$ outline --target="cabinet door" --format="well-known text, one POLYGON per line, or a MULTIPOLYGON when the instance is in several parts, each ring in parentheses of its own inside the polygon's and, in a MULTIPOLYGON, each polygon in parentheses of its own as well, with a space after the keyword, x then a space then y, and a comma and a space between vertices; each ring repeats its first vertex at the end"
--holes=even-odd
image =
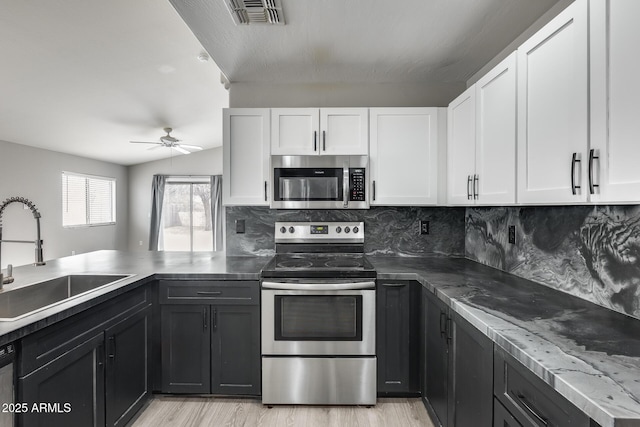
POLYGON ((271 155, 311 155, 320 153, 319 114, 319 109, 315 108, 276 108, 271 110, 271 155))
POLYGON ((516 53, 514 52, 486 75, 476 83, 476 136, 474 189, 478 195, 475 203, 480 205, 513 204, 516 200, 516 53))
POLYGON ((453 419, 449 419, 449 425, 459 427, 490 426, 492 422, 493 382, 493 342, 481 332, 456 313, 451 310, 450 315, 452 319, 453 337, 450 352, 450 363, 452 367, 452 384, 450 384, 451 399, 449 412, 453 411, 453 419))
POLYGON ((461 94, 458 98, 451 102, 447 110, 448 133, 447 144, 448 165, 447 170, 447 199, 449 205, 472 205, 475 201, 473 188, 475 172, 476 144, 476 86, 474 85, 461 94))
POLYGON ((104 353, 103 349, 104 333, 99 333, 82 344, 65 353, 46 365, 19 379, 18 384, 18 402, 29 404, 29 410, 25 413, 17 414, 17 425, 25 427, 76 426, 103 426, 105 422, 104 393, 104 353), (51 404, 55 407, 40 412, 32 410, 34 404, 39 408, 40 403, 51 404))
POLYGON ((591 163, 592 177, 589 188, 592 201, 605 202, 640 202, 640 169, 637 164, 640 157, 640 127, 637 116, 640 93, 640 61, 634 53, 640 34, 640 28, 637 23, 637 18, 640 14, 640 3, 636 0, 603 0, 591 2, 590 18, 591 80, 590 92, 591 100, 591 148, 595 151, 589 159, 591 163))
MULTIPOLYGON (((437 108, 370 108, 370 139, 371 205, 434 205, 438 203, 438 184, 444 185, 444 180, 439 180, 439 154, 445 154, 447 150, 439 150, 438 143, 445 143, 445 137, 438 132, 446 133, 446 110, 437 108)), ((445 162, 444 156, 440 161, 445 162)))
POLYGON ((211 306, 212 314, 211 367, 212 383, 211 392, 221 394, 260 395, 261 388, 260 319, 260 309, 259 305, 249 306, 211 306))
POLYGON ((162 384, 161 391, 168 393, 210 393, 210 307, 206 305, 162 305, 161 310, 162 384))
POLYGON ((149 356, 150 342, 149 326, 151 309, 146 308, 105 330, 106 342, 106 426, 118 426, 125 425, 142 407, 150 395, 149 356))
POLYGON ((518 203, 562 203, 583 202, 587 200, 586 177, 585 173, 588 123, 587 95, 588 91, 587 73, 588 69, 587 1, 576 1, 517 49, 518 85, 518 203))
POLYGON ((448 386, 449 382, 449 351, 447 331, 447 307, 432 294, 428 292, 426 300, 426 322, 427 326, 426 337, 426 389, 425 393, 428 403, 427 408, 435 415, 442 426, 448 426, 449 396, 448 386))
POLYGON ((321 154, 338 155, 368 155, 369 141, 368 109, 364 108, 324 108, 320 110, 320 139, 319 150, 321 154))
POLYGON ((397 395, 417 394, 419 390, 418 356, 419 356, 417 328, 418 322, 418 309, 419 299, 414 296, 414 289, 409 282, 380 282, 377 288, 376 299, 376 320, 377 390, 378 394, 397 395))
POLYGON ((270 157, 269 156, 269 132, 270 126, 268 109, 224 109, 223 114, 223 204, 228 205, 269 205, 268 190, 270 157))

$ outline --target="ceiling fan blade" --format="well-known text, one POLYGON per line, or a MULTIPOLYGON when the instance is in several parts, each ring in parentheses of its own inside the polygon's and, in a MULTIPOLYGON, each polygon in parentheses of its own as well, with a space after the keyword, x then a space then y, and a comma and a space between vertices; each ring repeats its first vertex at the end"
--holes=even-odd
POLYGON ((203 147, 195 145, 183 144, 179 144, 179 146, 186 148, 192 149, 195 150, 203 150, 203 147))
POLYGON ((147 144, 154 144, 161 145, 163 144, 159 142, 141 141, 129 141, 130 143, 147 144))
POLYGON ((171 148, 172 148, 179 152, 183 154, 190 154, 190 152, 178 146, 171 146, 171 148))
POLYGON ((157 144, 153 146, 148 148, 147 150, 154 150, 160 148, 164 147, 163 146, 162 144, 157 144))

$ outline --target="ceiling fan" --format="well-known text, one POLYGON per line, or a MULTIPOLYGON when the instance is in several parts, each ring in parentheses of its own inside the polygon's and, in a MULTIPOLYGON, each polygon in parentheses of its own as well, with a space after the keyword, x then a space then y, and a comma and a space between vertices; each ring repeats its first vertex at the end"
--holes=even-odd
POLYGON ((181 144, 179 139, 174 138, 170 134, 173 129, 168 127, 163 129, 166 135, 160 137, 158 142, 136 141, 130 141, 130 143, 151 144, 155 146, 148 148, 151 150, 162 147, 171 148, 183 154, 188 154, 192 153, 185 148, 196 151, 204 149, 198 145, 181 144))

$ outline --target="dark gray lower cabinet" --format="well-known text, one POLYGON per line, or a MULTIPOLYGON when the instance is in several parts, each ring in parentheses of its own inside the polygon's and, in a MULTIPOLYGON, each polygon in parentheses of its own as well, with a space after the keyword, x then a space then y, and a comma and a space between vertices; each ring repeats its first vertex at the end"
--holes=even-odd
POLYGON ((208 325, 210 305, 162 305, 161 311, 162 378, 162 391, 169 393, 209 393, 211 373, 210 368, 210 343, 211 337, 208 325))
POLYGON ((259 285, 257 281, 191 281, 166 280, 160 283, 161 316, 160 320, 161 338, 161 393, 177 393, 243 395, 259 395, 261 390, 259 285))
POLYGON ((105 350, 106 354, 105 388, 106 392, 106 426, 123 426, 141 409, 150 393, 149 358, 150 340, 149 325, 151 312, 150 308, 146 308, 126 318, 105 330, 106 340, 105 350))
POLYGON ((16 425, 25 427, 40 426, 124 426, 144 404, 150 393, 148 356, 150 343, 149 327, 151 311, 148 287, 144 286, 26 337, 21 340, 19 356, 16 362, 17 378, 17 400, 28 405, 29 410, 16 416, 16 425))
POLYGON ((497 345, 494 353, 495 373, 494 390, 496 398, 519 424, 524 427, 536 427, 540 425, 545 425, 561 427, 589 427, 598 426, 590 418, 514 358, 497 345))
POLYGON ((434 421, 445 427, 462 427, 491 426, 493 418, 493 342, 456 313, 451 310, 427 289, 423 289, 423 311, 422 316, 423 338, 422 389, 426 407, 434 421))
POLYGON ((260 395, 260 385, 261 371, 260 356, 260 309, 259 305, 249 306, 229 306, 212 306, 212 315, 211 365, 212 369, 211 393, 219 394, 260 395))
POLYGON ((18 386, 18 402, 27 404, 27 411, 16 414, 17 425, 27 427, 84 426, 104 426, 105 405, 104 392, 104 335, 100 333, 65 353, 50 363, 21 379, 18 386), (42 403, 54 405, 50 408, 44 407, 40 411, 42 403))
POLYGON ((378 395, 418 395, 420 391, 419 378, 419 342, 420 284, 406 281, 396 281, 392 282, 380 281, 377 286, 376 335, 377 371, 377 389, 378 395))

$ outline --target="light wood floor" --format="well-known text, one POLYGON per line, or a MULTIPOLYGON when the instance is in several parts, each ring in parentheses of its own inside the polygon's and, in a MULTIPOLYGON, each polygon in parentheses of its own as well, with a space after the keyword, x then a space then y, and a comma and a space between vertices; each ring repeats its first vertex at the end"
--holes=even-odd
POLYGON ((330 426, 343 427, 433 427, 426 410, 419 398, 379 398, 376 406, 372 408, 348 406, 343 407, 325 406, 275 406, 271 408, 262 405, 259 400, 242 398, 155 396, 133 424, 132 427, 202 427, 206 426, 245 427, 325 427, 330 426))

